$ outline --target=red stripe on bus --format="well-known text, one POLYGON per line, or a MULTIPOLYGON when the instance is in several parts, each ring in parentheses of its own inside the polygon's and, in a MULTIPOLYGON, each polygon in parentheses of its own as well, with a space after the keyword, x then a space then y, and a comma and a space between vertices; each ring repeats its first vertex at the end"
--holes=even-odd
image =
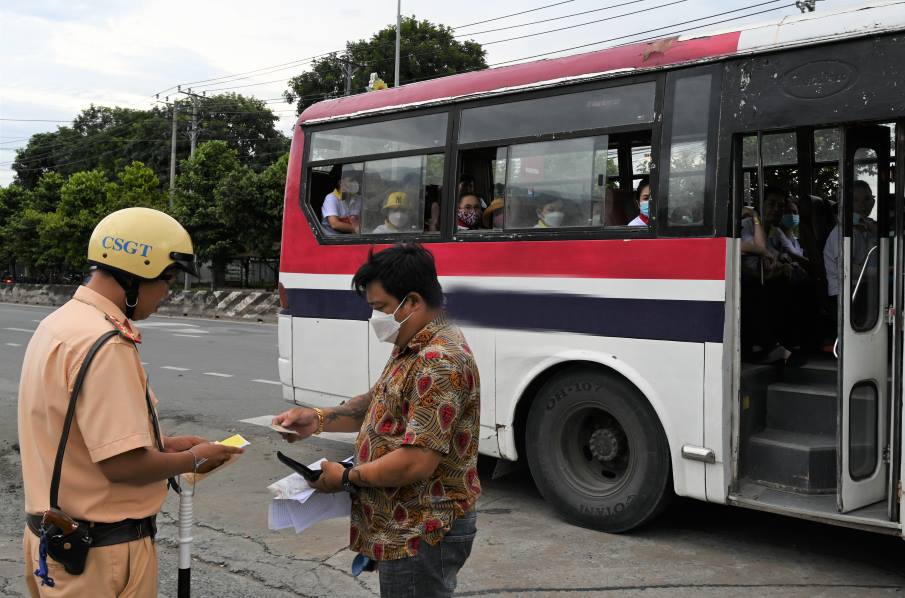
POLYGON ((307 108, 297 122, 354 114, 359 112, 482 93, 570 77, 578 77, 626 69, 645 69, 694 61, 704 58, 735 54, 741 32, 730 32, 717 35, 681 41, 667 41, 645 42, 564 57, 471 72, 338 99, 318 103, 307 108))

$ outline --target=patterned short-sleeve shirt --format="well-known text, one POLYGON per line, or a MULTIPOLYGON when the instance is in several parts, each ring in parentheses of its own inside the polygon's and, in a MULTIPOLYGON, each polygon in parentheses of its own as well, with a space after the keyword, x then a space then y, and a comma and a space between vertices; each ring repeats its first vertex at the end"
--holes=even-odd
POLYGON ((405 348, 396 348, 373 389, 370 407, 356 441, 356 463, 367 463, 403 446, 427 447, 442 454, 440 464, 430 479, 397 488, 361 488, 352 505, 350 537, 350 549, 377 560, 393 560, 416 555, 421 540, 434 545, 440 541, 454 521, 473 506, 481 491, 477 468, 478 441, 480 414, 480 391, 478 371, 472 353, 461 332, 447 320, 445 315, 440 315, 417 334, 405 348))

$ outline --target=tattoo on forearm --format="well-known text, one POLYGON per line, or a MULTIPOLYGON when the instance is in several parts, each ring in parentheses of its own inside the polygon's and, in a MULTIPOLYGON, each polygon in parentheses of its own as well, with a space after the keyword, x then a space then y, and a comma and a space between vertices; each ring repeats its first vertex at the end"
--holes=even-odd
POLYGON ((356 420, 363 418, 369 408, 371 400, 371 393, 369 391, 337 406, 325 414, 325 423, 329 424, 343 417, 347 417, 356 420))

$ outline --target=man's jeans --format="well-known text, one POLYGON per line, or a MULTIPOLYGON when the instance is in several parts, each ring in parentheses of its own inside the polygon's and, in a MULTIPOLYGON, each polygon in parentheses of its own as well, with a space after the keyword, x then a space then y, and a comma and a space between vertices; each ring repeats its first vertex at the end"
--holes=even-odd
POLYGON ((470 554, 476 531, 476 513, 473 509, 454 521, 449 531, 437 545, 432 546, 422 541, 416 556, 396 560, 380 561, 378 565, 381 598, 444 598, 452 596, 457 584, 457 574, 470 554))

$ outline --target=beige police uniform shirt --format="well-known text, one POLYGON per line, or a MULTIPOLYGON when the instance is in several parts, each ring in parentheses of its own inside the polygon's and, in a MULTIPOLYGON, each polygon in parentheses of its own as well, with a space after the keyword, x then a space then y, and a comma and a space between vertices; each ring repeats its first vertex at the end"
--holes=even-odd
MULTIPOLYGON (((98 462, 140 447, 157 447, 145 397, 146 376, 137 349, 125 338, 116 335, 101 348, 90 365, 79 397, 62 468, 59 499, 61 509, 74 518, 97 522, 113 522, 128 518, 141 518, 158 513, 166 497, 166 481, 142 485, 113 483, 103 475, 98 462)), ((18 407, 18 428, 25 496, 26 513, 37 514, 49 508, 49 491, 54 461, 73 384, 87 351, 100 336, 114 327, 106 318, 107 314, 130 328, 128 320, 119 308, 105 297, 84 286, 79 288, 72 299, 41 321, 26 349, 19 388, 18 407)))

